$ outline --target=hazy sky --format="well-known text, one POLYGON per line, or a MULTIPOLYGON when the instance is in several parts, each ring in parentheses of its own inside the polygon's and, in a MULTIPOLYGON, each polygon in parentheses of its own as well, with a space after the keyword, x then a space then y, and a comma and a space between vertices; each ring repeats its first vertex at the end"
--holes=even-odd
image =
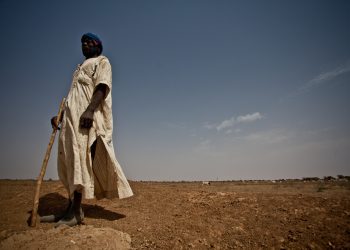
MULTIPOLYGON (((350 2, 333 0, 325 1, 259 1, 188 0, 160 1, 20 1, 0 0, 0 14, 2 59, 0 63, 1 85, 1 153, 0 178, 37 178, 51 133, 50 118, 56 114, 61 98, 67 94, 76 65, 84 60, 79 44, 82 33, 91 32, 98 34, 104 45, 104 53, 111 61, 113 73, 114 144, 117 156, 128 178, 134 180, 191 180, 268 179, 350 174, 350 2)), ((57 178, 56 162, 57 150, 56 144, 52 151, 46 178, 57 178)))

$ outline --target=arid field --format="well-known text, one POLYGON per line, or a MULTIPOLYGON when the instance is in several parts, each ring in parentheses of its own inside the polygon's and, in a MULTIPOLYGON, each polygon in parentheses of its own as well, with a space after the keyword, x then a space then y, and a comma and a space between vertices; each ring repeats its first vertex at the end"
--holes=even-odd
MULTIPOLYGON (((38 223, 36 228, 29 227, 27 223, 33 200, 35 181, 25 180, 0 180, 0 249, 113 249, 117 248, 150 249, 350 249, 350 182, 345 180, 319 181, 289 181, 272 183, 268 181, 251 182, 211 182, 209 186, 198 182, 130 182, 135 194, 132 198, 121 200, 83 200, 83 207, 85 214, 85 225, 70 228, 63 226, 56 228, 50 223, 38 223)), ((44 215, 61 212, 67 204, 66 192, 59 181, 47 181, 42 184, 39 214, 44 215)))

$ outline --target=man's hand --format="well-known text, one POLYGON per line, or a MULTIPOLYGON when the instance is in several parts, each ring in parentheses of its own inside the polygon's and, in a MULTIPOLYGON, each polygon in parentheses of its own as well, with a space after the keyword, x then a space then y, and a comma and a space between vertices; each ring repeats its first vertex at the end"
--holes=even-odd
POLYGON ((57 117, 58 116, 55 116, 51 118, 51 124, 53 129, 58 129, 59 131, 59 126, 58 128, 59 124, 57 117))
POLYGON ((81 128, 90 129, 92 126, 93 122, 93 118, 94 112, 88 109, 81 115, 80 120, 80 124, 79 124, 81 128))
POLYGON ((79 124, 80 128, 84 128, 89 129, 92 127, 93 122, 93 118, 94 112, 102 102, 104 99, 106 95, 107 89, 107 85, 103 84, 99 84, 96 88, 94 92, 90 103, 85 112, 81 115, 79 124))

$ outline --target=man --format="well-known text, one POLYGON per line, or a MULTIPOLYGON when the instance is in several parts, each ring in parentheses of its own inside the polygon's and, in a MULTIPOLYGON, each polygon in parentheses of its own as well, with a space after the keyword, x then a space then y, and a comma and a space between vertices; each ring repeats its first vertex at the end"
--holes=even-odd
POLYGON ((82 51, 86 59, 74 72, 72 83, 65 105, 63 119, 57 122, 57 116, 51 119, 52 126, 57 129, 60 121, 61 125, 58 146, 58 176, 67 190, 70 198, 69 206, 64 214, 40 217, 42 222, 57 221, 57 225, 65 224, 71 226, 80 224, 84 218, 81 203, 83 195, 86 199, 99 198, 111 198, 115 197, 124 198, 132 196, 132 191, 124 174, 114 154, 112 138, 113 123, 112 114, 112 99, 111 95, 112 81, 111 66, 107 57, 101 55, 103 48, 101 40, 95 35, 91 33, 86 33, 81 37, 82 51))

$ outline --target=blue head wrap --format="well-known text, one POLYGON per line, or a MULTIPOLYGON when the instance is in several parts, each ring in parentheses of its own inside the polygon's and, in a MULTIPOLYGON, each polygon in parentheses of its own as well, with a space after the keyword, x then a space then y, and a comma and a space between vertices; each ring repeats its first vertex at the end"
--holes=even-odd
POLYGON ((92 33, 86 33, 82 36, 81 41, 82 42, 86 39, 88 39, 93 40, 98 48, 100 48, 100 50, 101 54, 103 49, 102 42, 97 35, 96 35, 92 33))

